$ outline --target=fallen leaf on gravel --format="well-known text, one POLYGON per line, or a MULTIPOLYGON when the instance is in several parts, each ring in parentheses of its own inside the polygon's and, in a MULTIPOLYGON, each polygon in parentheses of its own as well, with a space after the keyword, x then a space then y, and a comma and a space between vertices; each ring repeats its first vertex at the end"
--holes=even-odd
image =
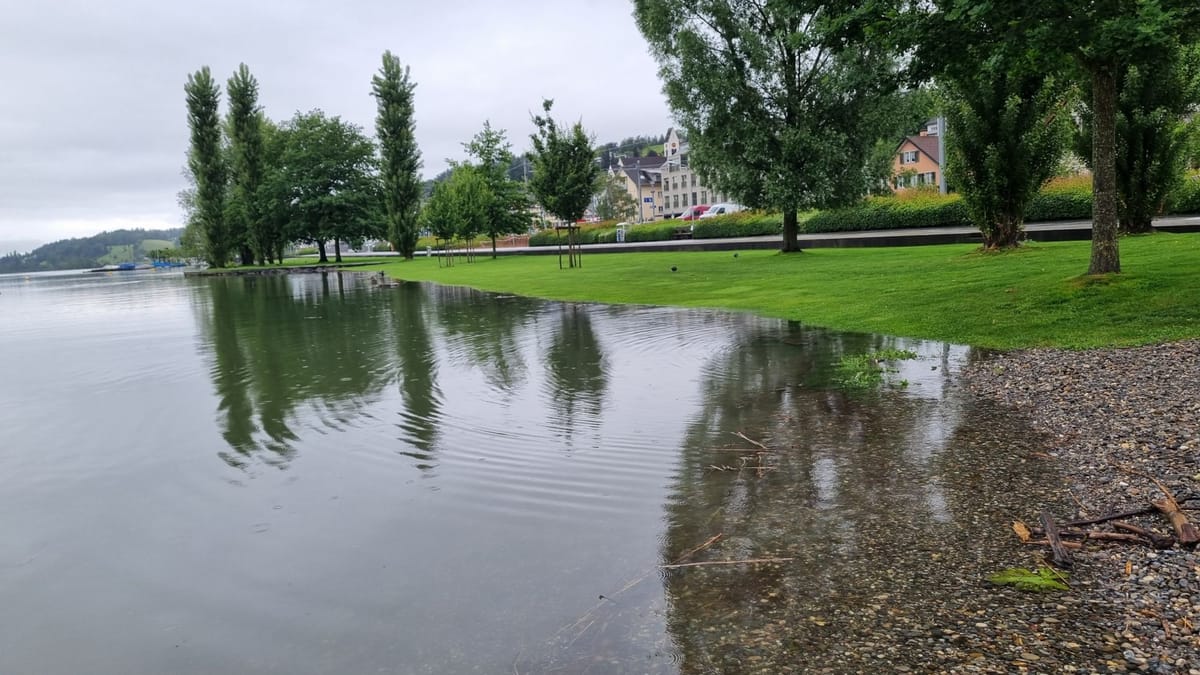
POLYGON ((1022 543, 1030 541, 1031 533, 1027 526, 1023 522, 1018 520, 1013 522, 1012 528, 1022 543))

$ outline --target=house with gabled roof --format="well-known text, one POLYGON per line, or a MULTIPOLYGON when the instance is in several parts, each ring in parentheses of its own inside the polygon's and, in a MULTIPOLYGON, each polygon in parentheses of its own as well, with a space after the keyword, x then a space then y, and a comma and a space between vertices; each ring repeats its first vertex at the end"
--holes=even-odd
POLYGON ((923 125, 917 135, 907 137, 900 142, 894 154, 891 186, 894 191, 899 191, 925 185, 939 185, 942 173, 942 167, 939 158, 939 141, 940 129, 937 121, 931 120, 923 125))
POLYGON ((644 157, 622 157, 610 170, 611 174, 623 177, 625 189, 639 206, 637 222, 649 222, 661 216, 663 199, 662 173, 661 168, 666 161, 665 157, 653 155, 644 157))

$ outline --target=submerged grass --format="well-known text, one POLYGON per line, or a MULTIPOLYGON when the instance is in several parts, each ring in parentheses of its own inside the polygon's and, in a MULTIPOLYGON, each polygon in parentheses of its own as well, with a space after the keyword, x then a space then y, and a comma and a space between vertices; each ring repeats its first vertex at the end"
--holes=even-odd
MULTIPOLYGON (((886 372, 890 372, 887 362, 916 359, 918 355, 913 351, 889 348, 861 354, 856 354, 843 356, 838 365, 838 381, 845 388, 858 390, 874 388, 882 384, 886 372)), ((907 386, 907 382, 903 382, 899 386, 907 386)))
POLYGON ((585 254, 582 268, 560 270, 555 256, 510 256, 439 268, 434 260, 392 261, 377 267, 397 279, 422 280, 561 300, 719 308, 744 311, 843 330, 926 338, 993 348, 1052 346, 1072 348, 1142 344, 1200 337, 1200 234, 1159 234, 1121 239, 1122 274, 1099 278, 1083 277, 1089 263, 1090 242, 1033 243, 1008 253, 986 253, 971 245, 876 248, 810 249, 801 254, 784 255, 772 251, 585 254))

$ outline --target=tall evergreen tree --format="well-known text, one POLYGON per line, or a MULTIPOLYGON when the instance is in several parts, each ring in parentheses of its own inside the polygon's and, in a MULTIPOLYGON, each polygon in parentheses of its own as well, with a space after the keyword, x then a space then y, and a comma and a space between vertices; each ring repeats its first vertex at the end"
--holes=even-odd
POLYGON ((232 159, 232 182, 229 214, 231 234, 238 243, 242 265, 254 264, 255 258, 263 264, 273 257, 273 247, 267 227, 257 200, 257 193, 263 181, 264 163, 263 121, 261 109, 258 104, 258 83, 243 62, 228 81, 226 88, 229 104, 227 125, 232 159))
POLYGON ((542 207, 561 220, 572 223, 582 218, 593 195, 600 169, 591 145, 591 141, 580 122, 567 129, 559 126, 550 115, 553 100, 544 100, 543 105, 544 115, 532 118, 538 131, 531 136, 534 150, 529 154, 535 172, 529 182, 530 188, 542 207))
POLYGON ((195 213, 204 235, 206 260, 211 267, 224 267, 234 246, 225 217, 225 205, 227 169, 222 149, 221 121, 219 113, 220 89, 206 66, 189 76, 185 86, 190 134, 188 166, 196 184, 195 213))
POLYGON ((671 109, 688 134, 691 164, 712 188, 735 197, 748 206, 780 209, 784 213, 782 250, 797 251, 798 210, 841 206, 857 201, 884 176, 870 176, 871 152, 880 138, 896 138, 905 127, 896 118, 892 95, 897 88, 895 49, 867 33, 875 17, 886 14, 891 3, 879 0, 851 3, 822 0, 779 2, 775 0, 634 0, 638 27, 660 60, 660 74, 671 109))
POLYGON ((387 50, 383 56, 379 73, 372 78, 372 94, 377 100, 376 134, 380 147, 383 194, 388 225, 387 236, 393 247, 407 259, 412 259, 419 233, 418 217, 420 209, 421 183, 419 172, 422 165, 415 137, 415 121, 413 95, 416 84, 410 80, 408 67, 402 67, 397 57, 387 50))

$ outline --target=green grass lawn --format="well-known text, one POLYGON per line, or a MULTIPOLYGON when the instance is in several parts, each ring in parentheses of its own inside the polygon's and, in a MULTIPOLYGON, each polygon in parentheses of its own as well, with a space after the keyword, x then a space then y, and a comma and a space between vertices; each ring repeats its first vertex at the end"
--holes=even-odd
POLYGON ((731 309, 843 330, 935 339, 994 348, 1053 346, 1076 348, 1153 343, 1200 336, 1200 234, 1157 234, 1121 239, 1122 274, 1101 278, 1082 277, 1088 266, 1091 242, 1034 243, 1011 253, 987 254, 972 245, 880 248, 814 249, 788 256, 770 251, 656 253, 585 254, 582 268, 559 270, 556 256, 509 256, 493 260, 482 255, 474 265, 459 259, 453 267, 439 267, 434 260, 390 261, 377 267, 397 279, 422 280, 553 299, 731 309))

